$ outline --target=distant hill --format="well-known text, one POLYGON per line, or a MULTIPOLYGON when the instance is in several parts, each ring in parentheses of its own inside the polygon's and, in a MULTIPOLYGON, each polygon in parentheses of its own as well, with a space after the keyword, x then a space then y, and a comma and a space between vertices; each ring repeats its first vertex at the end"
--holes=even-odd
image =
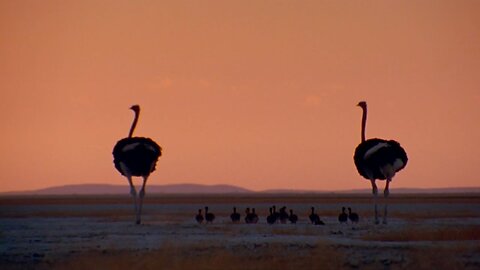
MULTIPOLYGON (((63 195, 76 194, 80 195, 111 194, 125 194, 129 193, 129 188, 128 184, 122 185, 96 184, 80 184, 76 185, 69 185, 49 187, 47 188, 29 191, 17 192, 9 192, 3 194, 10 194, 15 195, 19 194, 32 195, 63 195)), ((244 193, 253 192, 247 189, 230 185, 211 185, 189 184, 173 184, 169 185, 147 185, 146 190, 149 194, 155 193, 172 194, 189 194, 200 193, 211 194, 234 193, 244 193)))

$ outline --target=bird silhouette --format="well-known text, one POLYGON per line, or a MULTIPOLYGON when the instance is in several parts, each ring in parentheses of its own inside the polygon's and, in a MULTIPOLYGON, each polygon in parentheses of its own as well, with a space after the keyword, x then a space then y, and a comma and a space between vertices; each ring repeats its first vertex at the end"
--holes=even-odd
MULTIPOLYGON (((366 140, 365 135, 367 115, 367 103, 364 101, 360 101, 357 106, 361 107, 363 111, 362 117, 361 142, 355 149, 354 158, 354 162, 360 175, 367 179, 371 182, 374 200, 375 224, 379 224, 377 203, 378 191, 376 180, 386 180, 384 194, 385 200, 389 195, 389 185, 396 173, 401 170, 407 165, 408 159, 406 152, 400 145, 399 143, 393 140, 387 140, 375 138, 366 140)), ((387 200, 385 201, 383 223, 387 224, 387 200)))
POLYGON ((157 160, 161 155, 161 147, 150 138, 140 137, 133 137, 133 133, 138 122, 140 111, 140 105, 133 105, 130 109, 134 111, 135 117, 130 129, 128 137, 122 139, 115 144, 113 151, 114 163, 115 167, 121 174, 127 178, 130 186, 130 193, 133 199, 136 218, 136 224, 140 224, 143 201, 145 194, 145 187, 149 176, 155 169, 157 160), (133 176, 143 177, 143 183, 138 195, 139 199, 137 201, 137 193, 134 185, 132 181, 133 176))
POLYGON ((205 219, 207 223, 212 223, 214 221, 215 217, 216 216, 212 213, 208 212, 209 208, 207 207, 205 207, 205 219))
POLYGON ((236 207, 233 207, 233 212, 230 216, 231 219, 233 223, 236 223, 240 221, 240 214, 236 212, 236 207))
POLYGON ((309 218, 312 224, 315 224, 315 221, 319 220, 319 216, 315 213, 314 207, 311 207, 311 215, 310 213, 309 218))
POLYGON ((245 211, 245 223, 249 224, 253 221, 251 221, 250 208, 247 207, 245 211))
POLYGON ((352 224, 358 223, 359 219, 359 215, 356 213, 352 212, 352 210, 349 206, 348 209, 349 213, 348 216, 349 220, 353 223, 352 224))
POLYGON ((198 213, 195 217, 195 219, 199 224, 203 222, 204 218, 202 214, 202 209, 198 209, 198 213))
POLYGON ((289 220, 292 224, 296 224, 296 223, 298 220, 298 216, 295 214, 294 214, 292 209, 290 209, 290 214, 288 220, 289 218, 289 220))
POLYGON ((270 213, 267 217, 267 223, 270 224, 274 224, 276 222, 277 218, 273 211, 273 207, 270 207, 269 209, 269 213, 270 213))
POLYGON ((340 223, 347 223, 348 219, 348 216, 346 212, 345 213, 346 208, 344 207, 342 207, 342 212, 339 214, 338 219, 340 223))
POLYGON ((280 223, 285 224, 286 224, 287 220, 288 220, 289 216, 286 210, 286 208, 284 205, 281 209, 280 207, 279 216, 280 223))

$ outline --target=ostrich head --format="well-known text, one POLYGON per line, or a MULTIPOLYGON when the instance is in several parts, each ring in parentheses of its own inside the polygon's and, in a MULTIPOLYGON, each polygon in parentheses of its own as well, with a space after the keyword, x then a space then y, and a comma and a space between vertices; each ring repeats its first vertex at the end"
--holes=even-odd
POLYGON ((134 111, 136 113, 138 113, 140 110, 140 106, 138 105, 134 105, 129 108, 134 111))
POLYGON ((366 101, 361 101, 356 105, 358 106, 364 109, 365 109, 367 105, 366 101))

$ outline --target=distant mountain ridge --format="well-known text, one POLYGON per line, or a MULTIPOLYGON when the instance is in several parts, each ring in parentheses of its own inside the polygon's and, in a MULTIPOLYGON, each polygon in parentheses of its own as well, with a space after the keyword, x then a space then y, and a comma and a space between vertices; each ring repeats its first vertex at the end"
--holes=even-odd
MULTIPOLYGON (((329 191, 315 190, 285 189, 271 189, 260 191, 255 191, 237 186, 224 184, 212 185, 194 184, 187 183, 183 184, 147 185, 147 193, 152 194, 230 194, 234 193, 238 194, 249 193, 263 193, 272 194, 279 193, 283 194, 300 193, 339 194, 371 194, 371 189, 333 190, 329 191)), ((6 192, 0 193, 0 195, 69 195, 73 194, 78 195, 94 195, 103 194, 108 195, 121 194, 125 194, 129 193, 129 189, 128 184, 122 185, 100 184, 78 184, 76 185, 71 185, 55 186, 36 190, 12 192, 6 192)), ((450 188, 394 188, 392 191, 393 194, 411 194, 426 193, 439 194, 443 193, 447 194, 462 193, 480 193, 480 187, 454 187, 450 188)))
MULTIPOLYGON (((129 188, 128 184, 122 185, 100 184, 79 184, 75 185, 71 185, 55 186, 31 191, 9 192, 3 194, 19 194, 50 195, 60 195, 75 194, 79 195, 114 194, 125 194, 129 192, 129 188)), ((170 184, 168 185, 147 185, 146 189, 147 193, 174 194, 183 194, 181 193, 189 194, 202 193, 211 194, 234 193, 248 193, 253 191, 243 188, 231 185, 212 185, 190 184, 170 184)))

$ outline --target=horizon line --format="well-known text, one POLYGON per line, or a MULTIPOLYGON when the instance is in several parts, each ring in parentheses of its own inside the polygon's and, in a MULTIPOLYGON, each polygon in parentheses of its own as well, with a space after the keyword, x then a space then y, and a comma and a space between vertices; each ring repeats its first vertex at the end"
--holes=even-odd
MULTIPOLYGON (((165 184, 157 184, 149 185, 150 188, 154 187, 156 188, 182 186, 197 186, 200 188, 219 187, 223 186, 229 188, 237 189, 239 190, 230 193, 331 193, 340 192, 344 193, 353 192, 359 192, 370 191, 370 188, 333 189, 312 189, 280 188, 272 188, 257 190, 231 184, 203 184, 184 182, 185 183, 165 184)), ((41 188, 9 191, 1 191, 0 195, 34 193, 39 193, 47 191, 51 189, 72 188, 78 187, 78 188, 91 186, 92 187, 96 186, 113 187, 117 188, 122 187, 128 187, 128 185, 104 183, 83 183, 81 184, 77 184, 55 185, 41 188)), ((465 186, 443 187, 398 187, 394 190, 406 191, 404 190, 417 190, 421 191, 436 190, 448 190, 471 189, 475 190, 471 192, 479 192, 480 186, 465 186)), ((183 192, 167 192, 164 193, 181 193, 183 192)), ((157 191, 155 193, 163 193, 157 191)), ((196 194, 200 192, 192 192, 196 194)))

